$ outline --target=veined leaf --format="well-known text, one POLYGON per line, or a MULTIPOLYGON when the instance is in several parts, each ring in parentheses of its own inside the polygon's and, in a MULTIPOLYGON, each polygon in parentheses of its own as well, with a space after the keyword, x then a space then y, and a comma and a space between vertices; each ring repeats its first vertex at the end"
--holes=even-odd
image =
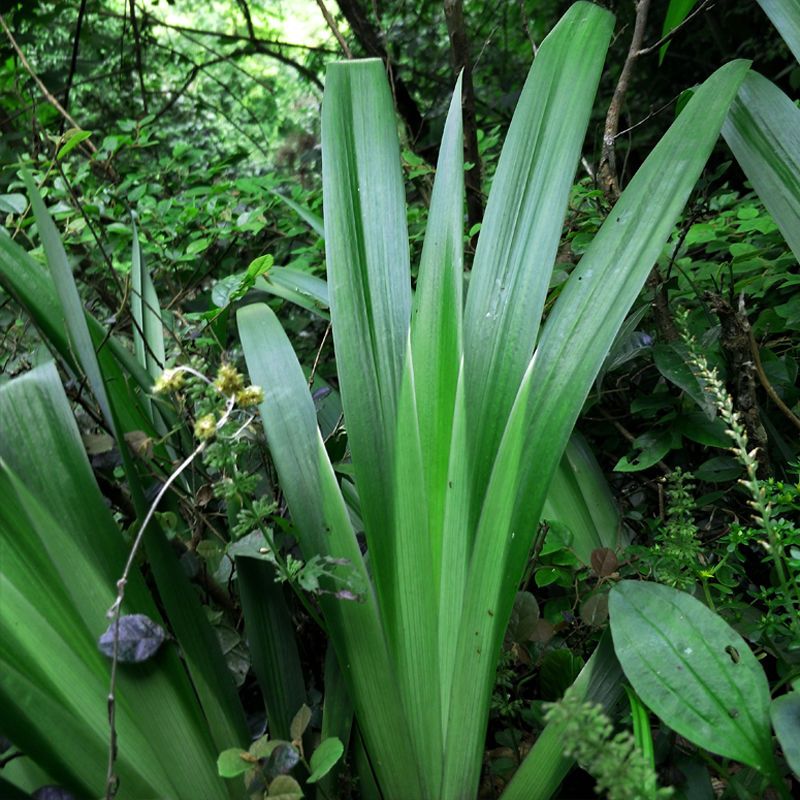
POLYGON ((421 771, 429 785, 438 786, 441 777, 442 749, 439 672, 438 593, 434 577, 426 500, 423 460, 417 413, 412 353, 409 341, 398 405, 396 442, 393 472, 395 479, 392 510, 393 539, 392 582, 384 597, 389 604, 384 610, 388 636, 398 673, 400 693, 418 747, 421 771))
POLYGON ((572 535, 570 548, 584 564, 588 564, 594 549, 606 547, 615 550, 620 544, 620 516, 605 477, 586 440, 575 430, 571 437, 549 487, 542 514, 543 519, 557 522, 566 526, 572 535))
POLYGON ((293 716, 306 699, 302 668, 296 642, 294 625, 280 585, 275 582, 274 567, 266 561, 245 557, 236 557, 236 570, 242 607, 253 665, 267 708, 269 733, 274 738, 291 740, 289 727, 293 716))
POLYGON ((423 460, 424 490, 428 506, 428 529, 430 533, 433 576, 436 586, 440 586, 442 566, 442 542, 451 438, 455 407, 455 398, 462 353, 464 173, 461 110, 461 79, 459 75, 450 105, 441 146, 423 246, 412 316, 412 344, 420 438, 423 460))
MULTIPOLYGON (((144 541, 162 601, 181 645, 199 697, 213 734, 220 747, 239 741, 246 735, 244 714, 215 635, 184 572, 163 533, 153 520, 145 534, 144 541)), ((140 520, 146 515, 146 507, 142 482, 125 440, 126 429, 122 421, 129 412, 130 400, 124 393, 115 393, 113 404, 106 386, 120 370, 115 358, 108 359, 109 375, 104 374, 94 347, 93 338, 64 249, 54 224, 30 176, 23 173, 29 193, 63 316, 67 325, 66 347, 75 353, 80 367, 86 375, 110 430, 116 439, 134 505, 140 520)), ((110 583, 116 583, 118 573, 110 583)))
MULTIPOLYGON (((324 691, 321 734, 322 740, 334 738, 343 743, 344 752, 349 746, 353 721, 353 705, 341 670, 338 663, 333 645, 329 644, 326 652, 324 670, 324 691)), ((329 796, 335 796, 339 766, 338 761, 327 774, 320 778, 320 790, 329 796)))
POLYGON ((790 768, 798 779, 800 779, 800 692, 795 690, 774 699, 770 706, 770 716, 774 730, 790 768))
POLYGON ((142 255, 136 223, 133 220, 133 243, 131 273, 131 310, 135 325, 133 331, 135 351, 140 364, 147 369, 148 373, 153 380, 158 378, 165 366, 165 353, 161 310, 156 292, 142 255))
POLYGON ((769 686, 763 670, 747 644, 724 620, 690 595, 660 584, 624 580, 611 591, 609 611, 615 650, 626 676, 644 703, 678 734, 707 750, 742 762, 771 775, 775 769, 769 719, 769 686))
POLYGON ((27 188, 39 233, 60 303, 70 342, 84 373, 88 379, 95 398, 110 429, 116 433, 116 420, 112 416, 112 411, 92 340, 87 326, 82 303, 77 290, 62 242, 33 179, 26 171, 22 176, 27 188))
POLYGON ((775 221, 794 255, 800 259, 800 110, 778 87, 756 72, 750 72, 743 82, 722 130, 724 136, 734 155, 775 221))
POLYGON ((277 198, 293 211, 321 238, 325 238, 324 226, 323 221, 320 217, 285 195, 275 190, 269 189, 270 193, 277 198))
POLYGON ((262 290, 287 300, 316 314, 324 319, 330 319, 327 311, 329 304, 328 287, 325 281, 311 274, 289 267, 273 267, 268 273, 256 279, 255 288, 262 290))

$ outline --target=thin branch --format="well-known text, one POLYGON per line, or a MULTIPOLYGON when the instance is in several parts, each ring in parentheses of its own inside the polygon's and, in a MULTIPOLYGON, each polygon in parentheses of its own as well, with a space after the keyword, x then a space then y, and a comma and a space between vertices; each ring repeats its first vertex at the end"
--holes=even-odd
POLYGON ((139 78, 139 82, 144 114, 148 115, 148 109, 147 96, 144 81, 144 73, 142 60, 141 43, 138 24, 136 19, 135 0, 129 0, 131 24, 134 41, 134 47, 136 66, 139 78))
POLYGON ((616 134, 614 138, 618 138, 629 133, 634 130, 643 125, 669 108, 674 103, 675 103, 681 95, 677 95, 654 111, 651 110, 644 118, 616 134))
POLYGON ((636 54, 638 56, 646 55, 661 47, 664 44, 671 40, 686 24, 703 11, 713 8, 710 4, 713 0, 702 0, 699 6, 692 11, 683 21, 655 43, 645 48, 639 50, 636 54))
MULTIPOLYGON (((116 758, 116 682, 119 657, 119 631, 121 608, 124 601, 125 590, 135 559, 144 537, 145 532, 161 500, 174 482, 206 447, 211 439, 204 439, 170 476, 164 483, 154 499, 142 523, 132 546, 121 577, 117 582, 117 595, 107 615, 113 621, 114 629, 113 647, 109 691, 107 699, 110 733, 105 795, 106 800, 111 800, 115 797, 118 783, 117 777, 114 773, 114 766, 116 758)), ((217 432, 229 421, 235 405, 235 396, 229 396, 224 413, 215 425, 217 432)), ((194 370, 184 369, 198 375, 194 370)), ((200 376, 209 383, 204 376, 200 376)))
POLYGON ((628 89, 634 66, 643 41, 650 0, 637 0, 635 24, 631 44, 610 104, 606 117, 601 158, 597 173, 602 188, 610 200, 616 200, 620 193, 619 177, 617 173, 616 158, 614 146, 619 126, 619 120, 623 102, 628 89))
MULTIPOLYGON (((211 37, 228 41, 251 42, 251 37, 233 33, 203 29, 167 22, 154 16, 148 10, 145 20, 153 27, 160 27, 181 32, 211 37)), ((329 48, 305 44, 288 42, 281 40, 257 38, 256 40, 259 44, 273 47, 290 48, 330 54, 336 52, 329 48)), ((124 15, 103 9, 97 12, 99 16, 118 19, 127 19, 124 15)))
MULTIPOLYGON (((70 124, 74 128, 78 130, 84 130, 64 108, 58 100, 51 93, 32 68, 16 41, 7 25, 5 20, 2 14, 0 14, 0 23, 9 40, 13 48, 20 60, 24 68, 33 79, 46 99, 70 124)), ((83 142, 91 151, 94 154, 98 152, 96 147, 92 142, 90 138, 83 142)))
MULTIPOLYGON (((65 109, 69 109, 69 100, 77 65, 80 43, 81 30, 87 4, 87 0, 81 0, 81 4, 79 8, 74 37, 70 65, 63 95, 65 109)), ((64 118, 62 117, 61 133, 63 134, 64 130, 64 118)))
POLYGON ((324 333, 315 358, 308 381, 309 389, 313 384, 319 363, 321 359, 321 355, 326 342, 331 330, 331 323, 328 323, 324 333))
POLYGON ((237 0, 237 4, 242 11, 247 29, 249 38, 252 40, 256 39, 255 31, 249 7, 246 0, 237 0))
POLYGON ((353 56, 347 43, 341 33, 335 20, 326 7, 324 0, 316 0, 317 4, 321 11, 326 23, 332 32, 348 60, 352 60, 353 56))
POLYGON ((464 18, 462 0, 444 0, 444 10, 455 74, 462 73, 462 104, 465 160, 473 165, 465 174, 468 225, 470 230, 482 221, 483 213, 483 202, 481 176, 481 159, 478 145, 474 87, 469 52, 469 45, 464 18))
POLYGON ((796 428, 800 429, 800 420, 788 406, 784 402, 777 393, 775 389, 765 373, 760 357, 759 349, 754 337, 751 327, 748 327, 749 340, 750 348, 759 381, 767 393, 770 398, 784 415, 796 428))

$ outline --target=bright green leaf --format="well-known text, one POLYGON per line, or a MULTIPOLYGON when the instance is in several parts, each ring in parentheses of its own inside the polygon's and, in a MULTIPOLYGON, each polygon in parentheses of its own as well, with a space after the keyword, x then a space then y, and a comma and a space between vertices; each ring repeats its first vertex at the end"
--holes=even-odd
POLYGON ((321 742, 310 758, 311 774, 307 781, 309 783, 315 783, 328 773, 344 754, 344 748, 342 743, 337 737, 329 737, 321 742))
POLYGON ((239 748, 229 748, 222 752, 217 759, 217 764, 218 774, 224 778, 233 778, 242 774, 252 767, 254 759, 248 752, 239 748))

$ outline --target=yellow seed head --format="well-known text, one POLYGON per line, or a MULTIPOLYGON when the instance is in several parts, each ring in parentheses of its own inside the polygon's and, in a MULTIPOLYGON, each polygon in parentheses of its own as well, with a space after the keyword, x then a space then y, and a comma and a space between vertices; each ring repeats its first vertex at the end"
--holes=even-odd
POLYGON ((184 386, 185 373, 177 368, 165 369, 155 382, 153 390, 155 394, 161 394, 178 391, 184 386))
POLYGON ((224 364, 219 368, 215 381, 215 385, 220 391, 229 396, 234 395, 244 388, 244 378, 232 365, 224 364))
POLYGON ((194 428, 195 435, 198 439, 207 440, 213 437, 216 432, 216 425, 217 421, 214 414, 207 414, 196 421, 194 428))
POLYGON ((263 390, 260 386, 252 385, 240 390, 236 395, 236 401, 237 405, 243 408, 259 405, 264 399, 264 394, 263 390))

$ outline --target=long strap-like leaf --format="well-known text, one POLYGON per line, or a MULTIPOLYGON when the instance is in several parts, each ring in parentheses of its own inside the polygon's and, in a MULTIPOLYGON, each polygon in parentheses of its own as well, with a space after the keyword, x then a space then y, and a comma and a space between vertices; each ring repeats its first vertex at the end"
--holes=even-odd
POLYGON ((464 329, 467 410, 470 429, 472 520, 474 525, 504 428, 537 338, 540 319, 561 234, 563 218, 613 27, 613 15, 590 3, 577 2, 569 10, 542 43, 526 81, 506 139, 491 190, 477 248, 466 302, 464 329))
POLYGON ((722 129, 723 135, 745 173, 775 221, 793 253, 800 260, 800 110, 789 97, 770 81, 756 72, 751 72, 744 80, 722 129))
MULTIPOLYGON (((549 317, 510 416, 490 482, 472 555, 451 707, 450 727, 454 732, 479 724, 482 732, 486 715, 478 723, 474 710, 488 708, 495 663, 531 541, 552 476, 586 396, 620 325, 643 285, 717 139, 725 115, 749 65, 740 61, 724 66, 704 83, 632 180, 570 278, 549 317), (518 480, 514 514, 499 518, 497 498, 506 493, 505 482, 518 480), (520 460, 521 448, 527 456, 520 460)), ((478 780, 473 763, 479 763, 477 748, 463 756, 455 746, 446 746, 446 777, 472 772, 472 780, 478 780)))
MULTIPOLYGON (((240 336, 251 380, 263 387, 266 400, 259 406, 269 446, 299 537, 299 542, 306 559, 321 554, 345 561, 339 573, 360 596, 358 602, 324 595, 321 602, 330 634, 364 734, 376 759, 373 765, 390 796, 427 797, 419 776, 417 756, 400 700, 395 666, 391 659, 373 587, 317 425, 315 408, 302 370, 276 315, 264 304, 254 304, 240 309, 237 315, 240 336)), ((324 586, 331 593, 346 587, 336 584, 324 586)))
POLYGON ((322 151, 326 257, 338 375, 354 469, 378 593, 382 598, 391 585, 392 456, 399 390, 411 315, 410 267, 404 196, 393 103, 381 60, 329 64, 322 113, 322 151))

